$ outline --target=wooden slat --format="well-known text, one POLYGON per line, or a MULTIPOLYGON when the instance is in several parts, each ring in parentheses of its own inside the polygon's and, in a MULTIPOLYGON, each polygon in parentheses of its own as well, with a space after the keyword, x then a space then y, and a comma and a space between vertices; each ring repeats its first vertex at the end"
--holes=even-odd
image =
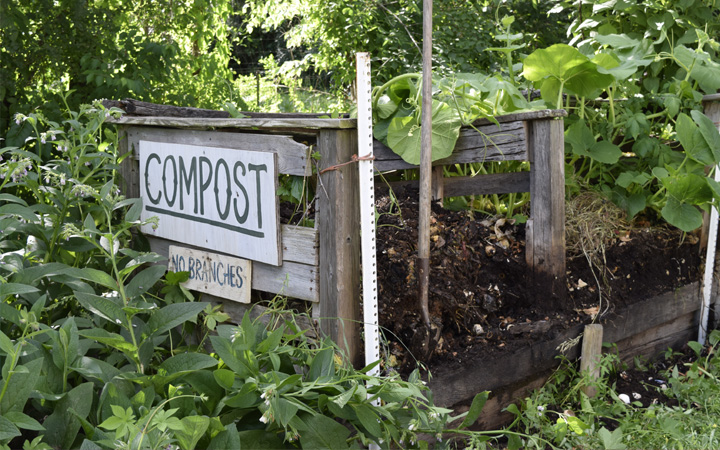
MULTIPOLYGON (((454 151, 450 156, 433 162, 433 166, 458 164, 463 163, 498 161, 521 160, 527 160, 527 155, 523 122, 516 121, 507 123, 501 123, 499 128, 496 124, 478 125, 477 129, 467 128, 462 128, 454 151)), ((419 167, 407 163, 385 145, 376 140, 374 144, 375 168, 380 171, 410 169, 419 167)))
POLYGON ((356 129, 356 119, 330 119, 308 118, 183 118, 153 117, 142 117, 124 116, 119 119, 108 119, 108 122, 123 125, 150 126, 158 127, 203 129, 216 128, 257 129, 269 128, 274 129, 305 129, 309 130, 332 129, 356 129))
POLYGON ((311 175, 311 165, 308 160, 309 156, 309 146, 295 141, 290 136, 241 133, 231 133, 191 130, 179 130, 144 127, 131 127, 127 129, 129 146, 134 152, 134 157, 138 156, 138 145, 140 140, 222 148, 255 151, 274 152, 278 154, 278 167, 279 173, 292 175, 307 176, 311 175))
POLYGON ((533 290, 536 294, 535 302, 539 308, 556 309, 565 302, 566 295, 565 274, 566 259, 565 252, 565 203, 564 144, 563 121, 551 119, 528 122, 528 135, 527 142, 531 165, 530 189, 531 197, 531 214, 526 226, 526 261, 530 267, 533 290))
MULTIPOLYGON (((599 363, 602 352, 603 334, 603 326, 600 324, 590 324, 585 326, 583 333, 581 353, 580 370, 582 372, 588 371, 590 380, 597 380, 599 377, 599 363)), ((594 397, 597 393, 596 387, 590 384, 582 385, 583 392, 589 397, 594 397)))
MULTIPOLYGON (((359 305, 360 267, 359 199, 357 194, 358 172, 356 165, 349 164, 326 172, 318 177, 316 222, 320 240, 319 255, 320 291, 320 323, 322 331, 344 349, 352 362, 357 366, 360 362, 360 328, 358 322, 361 318, 359 305)), ((352 155, 357 153, 357 130, 321 130, 318 137, 318 149, 320 156, 320 170, 351 160, 352 155)))
MULTIPOLYGON (((566 330, 554 339, 538 342, 497 359, 483 361, 481 367, 470 365, 461 370, 446 370, 442 367, 436 369, 429 384, 437 404, 441 406, 452 406, 472 399, 476 393, 486 390, 495 391, 505 387, 523 383, 537 374, 550 370, 557 366, 558 345, 570 339, 575 338, 582 332, 584 325, 579 325, 566 330), (512 371, 498 370, 497 367, 513 367, 512 371)), ((677 290, 633 304, 621 312, 623 316, 611 318, 604 324, 604 342, 618 342, 684 316, 696 314, 700 307, 699 284, 695 282, 677 290)), ((579 355, 580 346, 575 346, 565 354, 570 359, 576 359, 579 355)))
POLYGON ((319 246, 317 229, 292 225, 287 225, 283 224, 281 227, 281 242, 283 253, 283 261, 297 262, 317 266, 319 261, 318 256, 318 250, 319 246))
MULTIPOLYGON (((478 175, 474 177, 449 177, 443 179, 443 198, 459 196, 514 193, 529 192, 530 188, 530 172, 513 172, 509 173, 478 175)), ((394 189, 402 187, 418 187, 418 180, 409 180, 407 181, 397 181, 389 182, 390 187, 394 189)))
MULTIPOLYGON (((138 166, 138 161, 134 156, 130 155, 123 160, 118 171, 121 178, 120 188, 126 198, 139 198, 140 192, 138 166)), ((119 154, 124 155, 129 152, 131 148, 129 144, 128 130, 127 127, 118 127, 119 137, 119 154)))
MULTIPOLYGON (((505 123, 519 121, 529 121, 554 118, 567 117, 567 111, 563 109, 549 110, 545 110, 529 111, 510 114, 499 116, 495 116, 494 120, 500 123, 505 123)), ((472 124, 475 126, 495 123, 493 121, 486 119, 479 119, 472 124)))
MULTIPOLYGON (((302 264, 318 266, 318 234, 317 230, 313 228, 282 224, 281 227, 281 244, 283 248, 283 262, 294 262, 302 264)), ((179 243, 164 239, 151 236, 146 237, 166 242, 169 244, 179 245, 205 251, 208 249, 183 243, 179 243)), ((164 251, 168 250, 165 247, 159 246, 164 251)), ((164 252, 163 255, 168 256, 164 252)))

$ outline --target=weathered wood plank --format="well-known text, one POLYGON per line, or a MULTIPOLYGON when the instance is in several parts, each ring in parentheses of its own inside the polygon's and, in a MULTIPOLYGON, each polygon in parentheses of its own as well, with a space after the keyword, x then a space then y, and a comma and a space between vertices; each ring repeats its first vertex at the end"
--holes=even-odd
MULTIPOLYGON (((603 333, 603 326, 599 324, 590 324, 585 326, 583 333, 581 353, 580 370, 583 372, 587 371, 592 380, 597 380, 599 376, 599 360, 602 353, 603 333)), ((594 397, 597 393, 596 387, 591 385, 585 385, 581 387, 583 391, 588 397, 594 397)))
MULTIPOLYGON (((357 168, 353 163, 326 172, 318 177, 318 191, 316 222, 320 238, 319 256, 321 329, 345 350, 350 360, 356 365, 360 364, 361 346, 359 321, 361 317, 359 308, 360 264, 359 201, 357 193, 358 173, 357 168)), ((318 139, 318 149, 321 155, 320 170, 351 160, 352 155, 357 153, 357 130, 321 130, 318 139)))
POLYGON ((635 356, 646 357, 650 357, 660 352, 667 350, 668 346, 672 346, 677 347, 677 343, 684 344, 688 339, 697 338, 698 316, 697 311, 693 311, 674 318, 666 322, 615 342, 621 358, 624 362, 631 362, 635 356), (679 339, 686 339, 680 342, 679 339))
MULTIPOLYGON (((140 197, 140 193, 138 165, 138 159, 131 154, 123 160, 118 171, 122 181, 120 187, 126 198, 136 198, 140 197)), ((118 151, 120 155, 124 155, 132 150, 130 145, 127 127, 118 127, 119 139, 119 146, 118 151)))
MULTIPOLYGON (((252 289, 285 295, 289 297, 315 302, 319 301, 319 295, 317 265, 288 261, 283 261, 282 266, 273 266, 253 261, 252 276, 252 289)), ((198 250, 205 250, 199 247, 148 236, 152 251, 167 257, 169 253, 169 245, 176 245, 198 250)))
POLYGON ((145 127, 129 127, 127 132, 129 148, 133 150, 135 159, 138 157, 139 140, 221 148, 269 152, 274 152, 278 154, 278 169, 281 174, 307 176, 311 175, 311 165, 308 160, 309 156, 309 146, 293 140, 291 136, 254 134, 246 133, 231 133, 191 130, 180 130, 145 127))
POLYGON ((565 302, 566 295, 565 274, 566 261, 565 250, 565 208, 564 143, 563 120, 550 119, 528 122, 527 131, 528 135, 527 139, 528 151, 531 163, 530 187, 531 199, 531 214, 526 226, 526 260, 531 269, 532 284, 537 295, 534 300, 538 305, 542 304, 551 309, 555 309, 565 302))
POLYGON ((121 101, 116 101, 104 100, 103 105, 107 107, 113 106, 125 110, 128 114, 144 116, 181 117, 216 118, 229 118, 230 114, 226 111, 222 111, 189 107, 182 107, 167 105, 156 104, 132 99, 125 99, 121 101))
POLYGON ((156 117, 142 117, 124 116, 118 119, 108 119, 107 122, 122 125, 150 126, 174 128, 186 128, 203 129, 216 128, 255 129, 304 129, 309 130, 332 129, 356 129, 356 119, 285 118, 178 118, 156 117))
MULTIPOLYGON (((477 130, 470 128, 462 128, 455 149, 450 156, 433 162, 433 166, 478 162, 521 160, 527 160, 524 125, 521 121, 501 123, 499 128, 496 124, 478 125, 477 130)), ((376 140, 374 144, 375 168, 380 171, 410 169, 419 167, 406 162, 385 145, 376 140)))
MULTIPOLYGON (((449 177, 443 179, 443 198, 458 196, 479 195, 530 192, 530 172, 514 172, 508 173, 477 175, 473 177, 449 177)), ((418 187, 418 180, 409 180, 407 181, 395 181, 388 183, 391 188, 408 187, 418 187)))
MULTIPOLYGON (((552 369, 557 366, 558 346, 565 341, 575 338, 582 332, 584 325, 579 325, 569 329, 554 339, 537 343, 495 360, 483 361, 481 367, 470 364, 464 370, 437 368, 429 384, 437 404, 443 406, 450 406, 471 400, 476 393, 486 390, 492 391, 532 378, 535 374, 552 369), (512 371, 497 370, 497 367, 513 367, 512 371)), ((677 290, 636 303, 622 311, 622 316, 617 316, 604 323, 604 342, 619 342, 631 336, 662 325, 679 317, 696 314, 700 307, 699 286, 696 282, 677 290)), ((570 359, 577 359, 581 350, 577 345, 564 354, 570 359)))
MULTIPOLYGON (((294 262, 307 265, 318 266, 318 231, 313 228, 282 224, 281 227, 281 244, 283 248, 283 262, 294 262)), ((195 247, 183 243, 181 244, 189 248, 204 249, 200 247, 195 247)))
POLYGON ((318 256, 319 241, 318 240, 318 230, 314 228, 283 224, 281 227, 281 243, 283 251, 283 261, 297 262, 317 266, 319 261, 318 256))
MULTIPOLYGON (((519 121, 530 121, 543 119, 547 119, 567 117, 567 111, 563 109, 549 110, 544 110, 521 112, 499 116, 495 116, 494 120, 502 124, 503 123, 519 121)), ((475 126, 489 124, 493 124, 494 122, 488 119, 479 119, 472 124, 475 126)))
POLYGON ((657 297, 630 305, 622 311, 622 317, 612 319, 605 325, 604 340, 608 342, 617 342, 631 335, 641 332, 689 313, 694 313, 700 309, 701 303, 700 286, 697 281, 681 288, 676 291, 668 292, 657 297))

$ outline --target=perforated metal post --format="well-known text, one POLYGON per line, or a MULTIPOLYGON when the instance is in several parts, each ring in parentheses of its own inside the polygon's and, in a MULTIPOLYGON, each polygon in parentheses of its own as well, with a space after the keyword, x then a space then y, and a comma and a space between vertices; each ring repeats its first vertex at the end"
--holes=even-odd
MULTIPOLYGON (((380 359, 379 346, 377 280, 375 211, 374 204, 374 184, 373 143, 370 59, 368 53, 357 53, 357 84, 358 137, 359 175, 361 234, 361 249, 363 300, 364 339, 365 347, 365 360, 366 366, 380 359)), ((375 367, 369 374, 374 375, 379 374, 379 367, 375 367)))

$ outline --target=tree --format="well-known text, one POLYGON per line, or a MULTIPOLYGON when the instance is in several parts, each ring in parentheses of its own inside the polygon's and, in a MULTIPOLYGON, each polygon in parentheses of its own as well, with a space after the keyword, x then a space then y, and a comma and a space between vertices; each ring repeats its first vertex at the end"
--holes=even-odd
POLYGON ((228 20, 231 9, 228 1, 193 0, 26 0, 22 2, 0 0, 0 136, 7 132, 5 145, 21 142, 29 131, 11 121, 14 114, 40 108, 51 117, 59 113, 58 98, 53 92, 71 89, 75 91, 73 109, 80 103, 99 98, 121 98, 129 96, 143 100, 186 105, 217 107, 226 94, 232 80, 229 64, 230 50, 228 20))

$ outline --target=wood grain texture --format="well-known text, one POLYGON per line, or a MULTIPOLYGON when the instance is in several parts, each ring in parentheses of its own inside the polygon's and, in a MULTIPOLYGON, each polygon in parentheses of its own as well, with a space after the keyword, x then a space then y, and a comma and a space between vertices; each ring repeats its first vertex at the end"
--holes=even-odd
MULTIPOLYGON (((320 238, 319 255, 320 293, 320 323, 322 331, 342 347, 355 365, 360 364, 361 349, 359 321, 361 317, 359 305, 360 293, 360 266, 359 197, 357 192, 358 178, 357 167, 352 163, 324 173, 318 178, 316 209, 316 223, 320 238)), ((320 154, 320 170, 351 160, 352 155, 357 153, 357 130, 321 130, 318 137, 318 150, 320 154)))
MULTIPOLYGON (((451 406, 471 401, 476 393, 486 390, 496 391, 532 378, 537 374, 550 370, 557 366, 558 346, 565 341, 575 338, 583 331, 584 324, 570 328, 551 340, 537 342, 529 347, 523 348, 495 360, 483 360, 479 365, 468 362, 459 371, 456 365, 451 368, 440 367, 435 370, 429 384, 433 392, 436 403, 441 406, 451 406), (510 371, 500 369, 504 367, 513 367, 510 371)), ((636 303, 621 311, 621 315, 612 317, 603 324, 604 332, 603 342, 619 342, 657 327, 656 334, 663 335, 663 327, 682 317, 695 317, 700 306, 699 284, 696 282, 671 292, 636 303)), ((570 359, 576 359, 580 353, 580 347, 576 345, 565 354, 570 359)), ((632 346, 627 346, 627 353, 641 347, 643 343, 635 341, 632 346)))
POLYGON ((308 160, 309 156, 309 146, 294 140, 291 136, 242 133, 233 133, 206 131, 165 129, 148 127, 129 127, 127 132, 129 147, 134 153, 134 157, 138 156, 138 144, 140 140, 148 141, 190 145, 277 153, 279 173, 292 175, 307 176, 311 175, 311 165, 308 160))
POLYGON ((565 252, 565 209, 564 142, 563 121, 553 119, 528 122, 527 131, 527 141, 531 167, 530 183, 531 207, 530 217, 526 226, 526 260, 531 269, 532 284, 537 295, 534 301, 554 310, 565 302, 566 295, 565 276, 566 259, 565 252))
MULTIPOLYGON (((479 175, 472 177, 451 177, 443 179, 443 189, 442 193, 444 198, 459 196, 496 194, 529 192, 530 188, 530 172, 514 172, 512 173, 506 173, 479 175)), ((409 180, 407 181, 394 181, 389 183, 391 188, 408 187, 418 187, 418 180, 409 180)))
MULTIPOLYGON (((602 353, 603 333, 603 326, 599 324, 590 324, 585 326, 583 333, 581 353, 580 372, 589 372, 589 375, 592 380, 597 380, 599 376, 599 359, 602 353)), ((582 390, 587 396, 592 398, 597 394, 597 390, 595 386, 587 385, 583 385, 582 390)))
MULTIPOLYGON (((139 198, 140 192, 138 166, 138 160, 132 153, 123 160, 118 171, 121 179, 120 188, 123 194, 127 198, 139 198)), ((128 131, 127 127, 118 127, 119 139, 119 146, 118 151, 121 156, 131 152, 131 147, 129 142, 128 131)))
POLYGON ((183 107, 157 104, 131 99, 125 99, 121 101, 110 101, 106 100, 102 102, 106 107, 113 106, 123 109, 129 114, 143 116, 183 117, 210 118, 229 118, 230 114, 226 111, 222 111, 189 107, 183 107))
MULTIPOLYGON (((527 155, 525 141, 525 134, 523 122, 517 122, 501 123, 499 127, 494 124, 478 125, 477 130, 470 128, 462 128, 455 149, 450 156, 433 162, 433 166, 450 165, 460 163, 482 162, 512 160, 527 160, 527 155)), ((375 166, 376 170, 381 171, 408 169, 419 167, 404 161, 390 149, 379 141, 375 140, 374 144, 375 166)))
POLYGON ((332 129, 356 129, 356 119, 331 119, 309 118, 281 118, 184 118, 162 117, 142 117, 124 116, 118 119, 109 118, 106 122, 122 125, 149 126, 159 127, 176 128, 208 129, 213 128, 230 128, 250 130, 263 129, 304 129, 309 130, 332 129))

